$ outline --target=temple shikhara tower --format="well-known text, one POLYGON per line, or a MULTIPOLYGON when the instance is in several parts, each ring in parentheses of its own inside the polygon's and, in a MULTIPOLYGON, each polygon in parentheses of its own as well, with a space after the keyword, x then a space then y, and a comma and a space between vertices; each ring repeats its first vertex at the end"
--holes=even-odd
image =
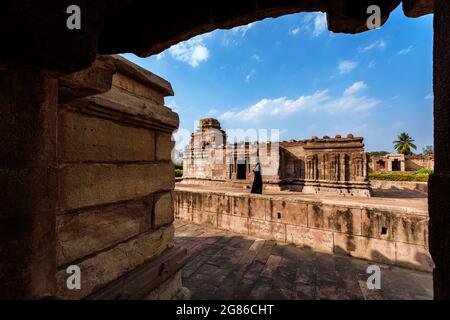
POLYGON ((333 138, 326 136, 322 138, 314 137, 306 140, 283 142, 269 142, 227 141, 227 134, 222 129, 218 120, 209 118, 200 120, 198 130, 191 135, 191 142, 185 149, 183 157, 184 174, 182 183, 193 184, 220 184, 236 186, 245 186, 250 184, 253 179, 252 168, 259 162, 262 169, 263 182, 267 188, 273 188, 310 193, 319 193, 323 192, 347 195, 370 196, 371 192, 368 180, 368 160, 364 150, 363 137, 355 137, 350 134, 344 138, 338 135, 333 138))

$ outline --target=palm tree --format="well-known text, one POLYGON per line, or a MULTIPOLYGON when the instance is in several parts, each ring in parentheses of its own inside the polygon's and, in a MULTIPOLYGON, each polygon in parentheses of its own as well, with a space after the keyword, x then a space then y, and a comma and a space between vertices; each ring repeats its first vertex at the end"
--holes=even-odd
POLYGON ((407 155, 412 154, 411 148, 415 150, 417 149, 417 147, 413 142, 416 140, 413 140, 411 136, 407 133, 406 132, 402 132, 397 138, 397 140, 393 141, 395 150, 400 154, 404 154, 407 155))

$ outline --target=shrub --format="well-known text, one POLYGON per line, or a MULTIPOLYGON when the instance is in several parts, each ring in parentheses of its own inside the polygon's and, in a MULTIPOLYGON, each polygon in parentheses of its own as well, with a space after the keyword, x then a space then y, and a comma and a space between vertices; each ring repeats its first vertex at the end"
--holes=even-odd
POLYGON ((415 170, 415 174, 429 174, 427 175, 433 174, 433 170, 431 169, 420 169, 416 171, 415 170))
POLYGON ((183 170, 179 169, 175 169, 175 177, 182 177, 183 175, 183 170))
POLYGON ((424 182, 428 182, 429 174, 427 173, 405 172, 376 172, 372 173, 369 173, 369 180, 395 181, 403 181, 424 182))

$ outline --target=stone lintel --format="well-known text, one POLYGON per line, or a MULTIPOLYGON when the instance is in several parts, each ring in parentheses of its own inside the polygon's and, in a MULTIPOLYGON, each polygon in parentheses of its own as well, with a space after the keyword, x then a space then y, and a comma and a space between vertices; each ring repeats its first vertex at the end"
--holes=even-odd
POLYGON ((70 74, 59 79, 59 103, 67 102, 93 95, 104 93, 110 90, 112 85, 113 76, 116 70, 113 60, 110 56, 106 56, 99 55, 91 67, 88 68, 81 71, 70 74))
POLYGON ((173 96, 174 92, 170 83, 162 78, 145 69, 118 55, 113 55, 114 63, 118 71, 133 79, 146 85, 160 92, 165 96, 173 96))
POLYGON ((434 0, 403 0, 403 8, 404 14, 408 17, 412 18, 416 18, 424 15, 431 14, 434 12, 434 0))

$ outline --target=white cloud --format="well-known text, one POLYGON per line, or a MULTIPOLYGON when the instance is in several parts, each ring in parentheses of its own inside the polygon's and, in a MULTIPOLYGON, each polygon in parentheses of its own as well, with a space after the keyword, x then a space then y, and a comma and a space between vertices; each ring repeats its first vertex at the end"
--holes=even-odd
POLYGON ((434 100, 434 94, 435 93, 431 92, 426 96, 425 95, 425 99, 428 100, 434 100))
POLYGON ((165 52, 162 52, 156 55, 156 59, 159 60, 163 59, 165 56, 165 52))
POLYGON ((221 45, 225 47, 230 47, 239 45, 240 41, 240 39, 244 38, 247 34, 247 32, 257 24, 257 22, 254 22, 249 24, 232 28, 233 29, 226 30, 222 30, 216 32, 220 32, 222 36, 221 45))
POLYGON ((300 28, 299 27, 295 27, 295 28, 290 30, 289 33, 290 34, 295 36, 296 35, 300 32, 300 28))
POLYGON ((317 37, 327 30, 327 22, 326 13, 316 12, 314 13, 307 13, 302 15, 301 28, 296 28, 290 31, 289 34, 295 35, 301 31, 305 31, 310 34, 314 37, 317 37), (295 29, 299 29, 298 31, 295 29))
POLYGON ((246 82, 250 82, 250 80, 254 74, 255 72, 255 70, 253 69, 246 75, 245 80, 246 82))
POLYGON ((231 29, 230 31, 234 34, 240 35, 241 37, 245 37, 246 33, 255 25, 255 22, 245 25, 236 27, 231 29))
POLYGON ((398 55, 406 55, 412 51, 413 50, 413 46, 411 45, 397 52, 398 55))
POLYGON ((344 74, 348 73, 357 67, 359 63, 354 61, 346 60, 342 60, 344 61, 340 61, 337 67, 338 71, 339 69, 340 74, 344 74))
POLYGON ((260 60, 261 62, 261 57, 257 54, 253 54, 252 57, 253 59, 259 62, 260 60))
POLYGON ((366 88, 367 88, 367 86, 364 81, 358 81, 360 82, 356 82, 349 87, 344 91, 344 96, 353 95, 362 90, 366 88))
POLYGON ((324 13, 318 13, 315 18, 314 22, 314 26, 313 35, 315 37, 319 36, 323 31, 327 30, 327 21, 326 14, 324 13))
POLYGON ((377 48, 381 49, 386 47, 387 44, 386 43, 383 39, 380 39, 366 46, 358 48, 358 51, 361 52, 366 52, 371 50, 377 48))
POLYGON ((376 67, 376 63, 373 59, 372 62, 371 60, 368 66, 369 68, 373 68, 376 67))
POLYGON ((335 97, 331 96, 328 90, 317 91, 311 95, 304 95, 294 100, 283 97, 272 99, 263 99, 251 106, 240 111, 231 110, 223 113, 218 118, 222 120, 229 120, 245 122, 259 122, 267 120, 280 119, 288 118, 294 114, 320 112, 325 112, 331 115, 341 114, 347 112, 354 114, 363 112, 369 110, 378 105, 381 101, 363 96, 357 96, 356 93, 367 85, 355 84, 345 90, 342 95, 335 97))
POLYGON ((209 56, 209 52, 208 48, 204 45, 204 40, 206 36, 198 36, 188 40, 180 43, 169 48, 168 51, 173 58, 180 61, 187 63, 193 67, 197 67, 200 63, 208 60, 209 56))

